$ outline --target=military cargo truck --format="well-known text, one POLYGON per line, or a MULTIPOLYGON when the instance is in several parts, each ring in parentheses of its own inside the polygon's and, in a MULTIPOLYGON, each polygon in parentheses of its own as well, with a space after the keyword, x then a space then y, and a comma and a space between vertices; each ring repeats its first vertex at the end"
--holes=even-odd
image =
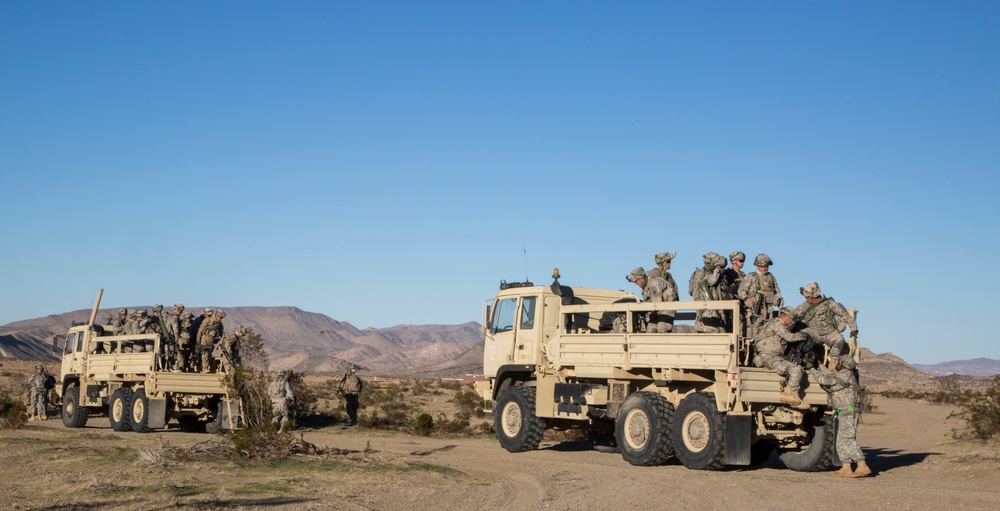
POLYGON ((825 391, 811 379, 803 378, 803 401, 809 409, 794 409, 780 402, 784 379, 772 371, 750 365, 754 340, 743 335, 739 301, 640 302, 632 292, 561 286, 557 269, 551 286, 501 282, 501 291, 484 305, 484 371, 488 379, 475 385, 494 413, 495 432, 502 447, 514 453, 537 448, 546 429, 583 429, 614 444, 625 460, 634 465, 657 465, 674 456, 691 469, 719 469, 727 465, 753 465, 765 462, 776 449, 787 468, 802 471, 825 470, 834 461, 832 419, 825 391), (698 333, 684 323, 692 323, 698 310, 718 310, 730 325, 723 333, 698 333), (674 330, 668 333, 643 333, 643 319, 650 313, 674 315, 674 330))
POLYGON ((164 369, 160 334, 111 335, 95 322, 102 294, 99 290, 89 322, 69 328, 61 352, 61 372, 55 388, 62 399, 62 415, 64 426, 71 428, 85 427, 91 414, 106 414, 114 431, 145 432, 165 427, 170 420, 176 420, 184 430, 201 431, 207 429, 231 429, 237 421, 238 403, 228 397, 223 381, 224 373, 199 373, 171 372, 164 369))

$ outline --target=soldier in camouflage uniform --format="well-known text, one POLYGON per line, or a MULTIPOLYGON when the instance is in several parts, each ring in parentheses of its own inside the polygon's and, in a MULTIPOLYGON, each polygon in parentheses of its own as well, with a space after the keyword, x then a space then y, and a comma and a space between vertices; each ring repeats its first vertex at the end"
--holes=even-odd
POLYGON ((774 309, 785 306, 776 278, 768 271, 773 262, 767 255, 762 253, 755 258, 756 271, 749 274, 742 280, 736 296, 742 300, 747 308, 748 319, 755 333, 767 319, 774 317, 774 309))
POLYGON ((195 364, 192 353, 194 346, 194 337, 195 333, 192 328, 194 316, 192 313, 188 312, 182 316, 178 333, 177 347, 179 351, 177 369, 184 371, 191 370, 195 364))
POLYGON ((731 263, 731 267, 727 268, 723 271, 723 279, 724 283, 723 290, 723 300, 737 299, 739 287, 746 275, 742 270, 745 263, 745 254, 740 251, 735 251, 730 254, 729 259, 731 263))
POLYGON ((178 345, 180 335, 181 323, 180 317, 185 307, 181 304, 175 304, 173 310, 169 313, 161 313, 160 317, 162 337, 162 344, 164 351, 164 356, 167 367, 170 371, 178 372, 182 364, 179 360, 178 345))
POLYGON ((111 325, 112 335, 118 336, 126 334, 126 327, 128 320, 128 311, 124 308, 118 309, 118 318, 109 321, 109 325, 111 325))
POLYGON ((789 329, 796 317, 795 310, 784 306, 780 311, 778 317, 767 321, 764 325, 754 344, 755 355, 753 359, 754 365, 758 367, 766 367, 785 377, 787 385, 782 389, 781 402, 799 409, 808 409, 809 405, 802 402, 800 394, 802 380, 805 374, 802 367, 789 361, 784 358, 788 343, 805 341, 807 337, 802 333, 792 333, 789 329))
MULTIPOLYGON (((661 278, 666 282, 667 286, 663 293, 664 301, 678 301, 679 297, 679 287, 669 271, 671 266, 672 260, 676 255, 676 253, 662 252, 653 257, 657 267, 648 271, 646 275, 650 278, 655 277, 661 278)), ((671 312, 661 312, 660 317, 661 321, 665 321, 672 327, 674 320, 675 314, 671 312)))
POLYGON ((810 369, 810 374, 829 394, 829 404, 834 409, 837 434, 835 442, 837 453, 842 463, 842 468, 831 475, 854 478, 869 476, 872 472, 866 462, 864 454, 857 442, 856 438, 858 421, 860 416, 860 405, 859 386, 854 372, 855 366, 854 360, 846 354, 839 357, 831 357, 828 367, 810 369), (857 463, 857 468, 852 471, 852 462, 857 463))
MULTIPOLYGON (((722 287, 724 283, 722 273, 725 266, 725 258, 714 252, 708 252, 703 257, 703 267, 696 269, 689 280, 689 292, 694 300, 701 301, 718 300, 722 299, 722 287)), ((725 322, 720 310, 710 309, 704 309, 696 311, 695 331, 703 333, 725 332, 725 322)))
POLYGON ((220 360, 224 372, 230 373, 234 367, 240 365, 240 344, 243 337, 249 332, 248 328, 241 325, 232 333, 223 336, 220 345, 222 352, 222 356, 220 360))
POLYGON ((294 394, 287 380, 287 375, 285 370, 280 370, 275 381, 270 384, 268 388, 268 394, 270 398, 272 406, 273 420, 275 425, 280 430, 282 426, 288 423, 290 415, 289 405, 294 398, 294 394))
POLYGON ((351 365, 338 386, 338 391, 345 397, 345 409, 348 415, 351 427, 357 424, 357 411, 359 407, 359 398, 363 385, 362 380, 357 376, 355 367, 351 365))
MULTIPOLYGON (((627 280, 634 283, 641 288, 643 302, 666 302, 673 296, 676 301, 675 290, 672 295, 668 283, 660 277, 649 277, 643 268, 636 268, 627 276, 627 280)), ((673 327, 673 315, 659 313, 659 311, 652 311, 647 314, 646 333, 663 333, 670 332, 673 327)))
POLYGON ((40 364, 36 366, 36 372, 32 374, 28 382, 29 398, 29 404, 28 409, 29 421, 38 420, 43 421, 47 419, 47 415, 45 406, 47 393, 46 384, 47 375, 43 365, 40 364))
POLYGON ((796 308, 800 319, 807 327, 804 331, 816 341, 821 342, 829 347, 831 357, 837 357, 850 351, 841 332, 846 326, 850 326, 850 334, 855 340, 858 334, 858 330, 855 318, 845 307, 832 298, 824 297, 818 284, 814 282, 800 288, 800 293, 807 300, 796 308))
POLYGON ((216 316, 213 312, 213 315, 205 318, 200 327, 197 340, 197 350, 200 355, 200 373, 208 373, 212 371, 211 356, 215 346, 219 341, 221 337, 221 321, 216 316))

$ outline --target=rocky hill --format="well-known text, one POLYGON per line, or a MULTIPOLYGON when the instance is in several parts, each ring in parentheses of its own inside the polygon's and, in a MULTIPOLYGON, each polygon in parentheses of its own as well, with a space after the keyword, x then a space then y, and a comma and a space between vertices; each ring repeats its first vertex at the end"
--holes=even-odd
MULTIPOLYGON (((372 372, 404 371, 438 364, 460 356, 481 341, 480 325, 474 322, 458 325, 400 325, 383 329, 358 329, 349 323, 336 321, 324 315, 305 311, 294 307, 225 307, 227 315, 224 321, 226 332, 231 331, 238 325, 250 326, 263 337, 273 369, 290 369, 312 373, 340 373, 350 363, 372 372)), ((90 310, 79 310, 71 312, 7 324, 0 328, 0 356, 13 358, 52 359, 51 340, 54 334, 63 334, 71 324, 87 322, 90 310)), ((102 323, 117 309, 101 309, 98 323, 102 323)), ((152 310, 151 305, 127 308, 152 310)), ((194 313, 203 307, 188 309, 194 313)))
POLYGON ((956 375, 979 376, 989 376, 1000 375, 1000 360, 996 360, 987 358, 977 358, 977 359, 953 361, 940 363, 931 365, 917 364, 912 365, 921 371, 939 376, 956 375))

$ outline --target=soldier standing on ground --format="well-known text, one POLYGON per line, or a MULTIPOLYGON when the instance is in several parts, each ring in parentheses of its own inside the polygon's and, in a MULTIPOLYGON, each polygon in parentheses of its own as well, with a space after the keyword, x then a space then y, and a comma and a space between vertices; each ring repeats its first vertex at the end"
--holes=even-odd
POLYGON ((362 380, 357 376, 355 367, 352 365, 342 379, 338 387, 339 392, 345 397, 345 407, 351 426, 357 425, 357 413, 359 406, 359 398, 363 385, 362 380))
POLYGON ((817 341, 821 342, 829 347, 831 357, 837 357, 841 355, 850 353, 842 334, 845 326, 849 326, 852 338, 857 339, 858 330, 855 318, 843 305, 837 302, 832 298, 824 297, 818 284, 814 282, 800 288, 800 292, 807 301, 799 305, 796 309, 800 321, 806 325, 805 332, 817 341))
POLYGON ((272 406, 273 422, 279 430, 289 422, 289 404, 294 397, 291 387, 287 380, 287 375, 285 370, 280 370, 277 374, 277 378, 269 385, 268 392, 272 406))
MULTIPOLYGON (((649 277, 643 268, 637 267, 627 276, 627 280, 634 283, 641 288, 643 302, 666 302, 670 296, 676 296, 675 291, 673 295, 670 294, 669 283, 660 277, 649 277)), ((670 314, 662 314, 658 311, 650 311, 647 316, 646 333, 665 333, 672 331, 674 315, 670 314)))
POLYGON ((802 367, 787 360, 784 357, 788 343, 804 341, 807 337, 802 333, 792 333, 789 328, 796 318, 795 310, 784 306, 779 312, 779 316, 766 322, 754 344, 755 355, 753 359, 754 366, 765 367, 786 378, 786 385, 782 390, 781 402, 799 409, 808 409, 809 405, 802 402, 800 394, 801 382, 804 376, 804 372, 802 367))
POLYGON ((29 408, 28 406, 29 421, 38 420, 43 421, 47 419, 47 415, 45 406, 47 393, 46 384, 47 375, 43 365, 40 364, 36 366, 36 372, 32 374, 28 382, 29 398, 29 408))
POLYGON ((839 357, 830 357, 828 367, 809 369, 810 374, 829 394, 829 404, 835 411, 835 427, 837 434, 835 445, 837 453, 842 463, 842 468, 831 475, 839 477, 857 478, 870 475, 872 471, 867 465, 864 454, 857 442, 856 438, 858 421, 860 416, 860 397, 858 392, 860 388, 854 374, 855 362, 849 355, 845 354, 839 357), (852 471, 852 462, 857 463, 857 468, 852 471))

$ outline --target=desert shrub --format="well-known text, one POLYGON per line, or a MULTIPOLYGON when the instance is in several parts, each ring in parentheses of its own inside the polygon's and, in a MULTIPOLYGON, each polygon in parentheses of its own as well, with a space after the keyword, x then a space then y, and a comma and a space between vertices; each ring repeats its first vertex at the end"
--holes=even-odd
POLYGON ((982 392, 967 392, 963 401, 959 403, 960 411, 951 414, 966 421, 966 431, 957 432, 955 436, 961 436, 984 440, 1000 437, 1000 374, 992 378, 988 387, 982 392))
POLYGON ((460 414, 465 414, 471 417, 481 417, 485 415, 483 409, 485 405, 485 401, 473 388, 465 387, 461 387, 455 391, 455 395, 452 401, 458 406, 460 414))
POLYGON ((462 384, 457 382, 444 382, 440 384, 442 389, 455 391, 459 390, 462 386, 462 384))
POLYGON ((884 390, 873 394, 888 398, 922 400, 931 400, 930 395, 928 392, 913 390, 915 389, 909 389, 897 390, 894 389, 890 390, 884 390))
POLYGON ((460 413, 456 415, 454 419, 448 420, 444 413, 441 413, 437 422, 437 428, 440 432, 448 434, 457 434, 465 432, 470 425, 470 417, 468 414, 460 413))
POLYGON ((296 441, 287 428, 278 429, 274 423, 268 389, 271 379, 268 371, 269 359, 263 348, 263 342, 259 334, 251 330, 242 340, 241 353, 241 365, 237 367, 224 379, 229 395, 237 397, 242 405, 242 427, 221 434, 231 442, 240 456, 250 459, 280 459, 289 456, 296 441))
POLYGON ((936 389, 929 394, 928 400, 935 403, 957 405, 962 403, 971 396, 971 391, 963 388, 957 377, 950 376, 938 379, 936 383, 936 389))
POLYGON ((872 392, 863 391, 859 393, 859 408, 862 413, 869 413, 874 412, 877 408, 873 401, 874 396, 872 392))
POLYGON ((411 415, 412 407, 403 387, 397 383, 391 383, 383 387, 368 386, 361 395, 360 404, 362 409, 368 409, 368 417, 363 419, 359 414, 359 421, 363 426, 396 429, 405 429, 412 426, 412 420, 411 415))
POLYGON ((418 380, 420 379, 414 381, 412 389, 413 396, 419 396, 427 393, 429 388, 428 382, 424 380, 418 380))
POLYGON ((8 391, 5 389, 0 391, 0 428, 5 429, 19 429, 25 426, 27 422, 27 418, 26 408, 22 400, 13 398, 8 391))
POLYGON ((423 436, 428 436, 433 431, 435 424, 432 416, 427 413, 420 413, 415 420, 413 424, 413 432, 418 435, 423 436))

